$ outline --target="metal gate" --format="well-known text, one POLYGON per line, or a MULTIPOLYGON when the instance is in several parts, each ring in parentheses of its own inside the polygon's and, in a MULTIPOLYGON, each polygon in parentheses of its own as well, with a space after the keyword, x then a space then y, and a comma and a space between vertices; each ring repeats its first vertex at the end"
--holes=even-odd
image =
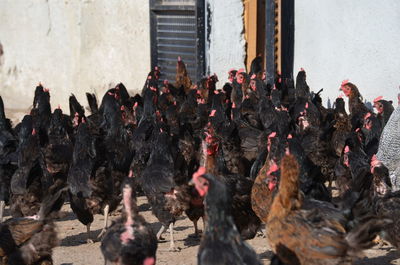
POLYGON ((166 79, 173 82, 175 79, 177 58, 180 56, 187 66, 188 73, 194 82, 200 80, 203 75, 205 70, 204 51, 205 44, 204 27, 204 0, 150 0, 150 20, 151 42, 151 61, 152 67, 159 66, 161 69, 161 80, 166 79))

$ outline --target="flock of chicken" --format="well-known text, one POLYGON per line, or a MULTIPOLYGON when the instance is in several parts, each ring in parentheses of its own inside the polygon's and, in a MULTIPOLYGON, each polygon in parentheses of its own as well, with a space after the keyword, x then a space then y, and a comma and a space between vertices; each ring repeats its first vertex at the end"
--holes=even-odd
POLYGON ((260 232, 266 236, 274 254, 271 264, 350 264, 362 251, 386 240, 395 247, 400 247, 400 199, 399 186, 399 107, 395 112, 392 103, 380 97, 373 101, 378 114, 367 108, 357 87, 345 80, 340 88, 348 98, 349 115, 346 111, 344 98, 338 97, 333 108, 324 108, 319 93, 310 92, 303 69, 298 73, 296 81, 277 77, 273 86, 264 83, 260 57, 254 59, 249 74, 242 69, 229 71, 229 82, 220 90, 216 89, 217 75, 206 77, 197 84, 192 84, 183 61, 178 58, 176 83, 159 82, 160 71, 157 67, 149 73, 141 94, 131 97, 122 83, 106 92, 99 107, 95 95, 87 93, 90 116, 72 94, 69 99, 70 115, 65 115, 59 107, 51 113, 49 91, 40 84, 36 87, 32 110, 14 128, 5 116, 3 101, 0 96, 0 223, 7 203, 13 217, 0 224, 0 264, 52 264, 52 250, 58 243, 54 222, 63 204, 68 201, 78 220, 87 227, 88 243, 90 228, 95 214, 105 214, 104 227, 99 236, 106 264, 129 264, 152 265, 156 263, 157 242, 168 227, 170 236, 170 251, 178 251, 173 238, 175 220, 184 213, 193 222, 195 233, 201 240, 197 259, 199 264, 262 264, 255 252, 244 240, 253 238, 260 232), (159 232, 155 234, 139 212, 136 202, 136 193, 145 194, 153 212, 162 225, 159 232), (108 217, 122 201, 123 207, 120 217, 108 227, 108 217), (197 223, 202 217, 205 230, 200 234, 197 223), (263 222, 266 230, 260 229, 263 222))

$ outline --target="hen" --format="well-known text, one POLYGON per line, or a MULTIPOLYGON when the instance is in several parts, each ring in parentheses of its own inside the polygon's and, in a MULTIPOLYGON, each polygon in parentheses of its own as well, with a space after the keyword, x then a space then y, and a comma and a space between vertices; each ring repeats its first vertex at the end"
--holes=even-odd
MULTIPOLYGON (((87 226, 87 242, 93 242, 90 238, 90 226, 93 221, 93 215, 104 212, 104 215, 107 216, 109 211, 114 210, 118 204, 118 200, 113 195, 113 182, 109 172, 106 167, 97 165, 96 160, 96 151, 94 139, 90 133, 87 125, 84 121, 78 127, 71 166, 68 175, 67 181, 69 185, 70 203, 72 209, 80 222, 87 226)), ((104 230, 107 224, 107 218, 105 218, 104 230)))
POLYGON ((177 217, 181 215, 188 206, 187 204, 183 205, 177 198, 176 191, 177 182, 180 182, 182 177, 175 171, 173 158, 170 147, 170 139, 167 133, 160 128, 157 128, 154 133, 150 156, 146 166, 142 173, 142 176, 139 178, 141 186, 152 208, 152 212, 162 224, 162 226, 157 234, 159 240, 166 227, 169 227, 170 233, 170 251, 178 251, 179 249, 175 247, 173 232, 174 224, 177 217))
POLYGON ((388 167, 391 181, 393 186, 393 191, 396 191, 400 189, 400 132, 400 94, 398 95, 399 105, 392 114, 382 133, 379 144, 379 150, 378 148, 377 158, 381 161, 388 167))
POLYGON ((123 216, 116 220, 107 230, 101 243, 101 250, 105 260, 105 264, 114 264, 147 265, 154 265, 156 259, 157 239, 150 226, 139 213, 133 188, 133 175, 131 175, 124 185, 123 190, 123 206, 124 204, 123 216))
POLYGON ((279 191, 274 200, 268 217, 267 228, 267 232, 270 244, 278 259, 285 264, 350 264, 363 249, 367 249, 373 245, 372 241, 377 234, 384 226, 388 224, 388 220, 378 220, 372 217, 366 218, 363 223, 347 232, 343 222, 344 216, 337 212, 334 214, 328 214, 324 208, 312 207, 309 209, 301 209, 304 205, 303 196, 299 188, 299 175, 300 171, 299 166, 294 156, 290 155, 286 155, 281 162, 281 179, 279 187, 279 191))
POLYGON ((15 217, 30 216, 36 213, 39 209, 43 193, 42 184, 42 171, 40 165, 40 147, 38 134, 33 124, 33 119, 31 115, 25 115, 20 125, 19 135, 18 156, 18 168, 13 175, 11 181, 11 190, 12 194, 10 207, 12 216, 15 217))
POLYGON ((40 265, 48 265, 53 264, 52 259, 52 249, 57 246, 58 242, 55 226, 49 216, 55 210, 54 206, 63 191, 63 189, 56 191, 52 188, 44 199, 41 205, 39 212, 34 216, 19 218, 15 218, 9 219, 0 225, 0 264, 40 265))
POLYGON ((204 174, 206 169, 202 168, 193 175, 193 181, 200 195, 205 196, 207 224, 198 252, 197 259, 199 265, 223 265, 244 264, 251 265, 255 264, 259 265, 263 264, 259 260, 256 253, 247 243, 242 240, 233 220, 232 214, 231 201, 228 191, 224 183, 212 175, 208 174, 204 174))
POLYGON ((10 195, 10 186, 11 178, 15 171, 17 167, 16 166, 17 161, 16 156, 16 151, 18 144, 17 139, 11 127, 11 122, 6 118, 4 108, 3 100, 0 95, 0 224, 3 219, 3 213, 6 203, 9 203, 10 195))

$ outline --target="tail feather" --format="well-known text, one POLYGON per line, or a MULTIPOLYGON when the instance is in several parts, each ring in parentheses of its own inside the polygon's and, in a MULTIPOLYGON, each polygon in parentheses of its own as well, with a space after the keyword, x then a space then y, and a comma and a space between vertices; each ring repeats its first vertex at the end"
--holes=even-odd
POLYGON ((41 206, 38 214, 39 220, 43 220, 45 219, 54 211, 54 207, 55 207, 62 194, 68 190, 68 186, 64 184, 64 183, 60 181, 61 182, 57 182, 49 188, 49 193, 44 198, 41 204, 41 206))
POLYGON ((351 249, 356 252, 367 249, 371 248, 374 244, 373 240, 374 240, 379 233, 383 230, 383 228, 392 223, 392 221, 388 219, 379 219, 374 216, 369 216, 364 219, 364 222, 353 229, 347 234, 346 239, 351 249))
POLYGON ((127 101, 129 100, 130 96, 126 88, 123 84, 124 83, 120 83, 116 86, 118 87, 119 91, 123 104, 127 101))
POLYGON ((73 117, 75 113, 78 113, 80 117, 83 117, 85 112, 84 109, 80 103, 79 103, 74 94, 71 94, 71 96, 69 98, 70 116, 73 117))
POLYGON ((6 119, 4 108, 4 105, 2 97, 0 95, 0 123, 4 123, 6 119))
POLYGON ((89 106, 91 113, 93 114, 98 112, 98 106, 97 99, 95 94, 86 93, 86 95, 89 106))

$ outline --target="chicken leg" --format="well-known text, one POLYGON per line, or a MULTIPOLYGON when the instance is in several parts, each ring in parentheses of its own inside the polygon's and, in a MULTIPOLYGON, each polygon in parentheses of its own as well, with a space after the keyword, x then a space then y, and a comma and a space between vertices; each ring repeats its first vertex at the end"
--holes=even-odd
POLYGON ((4 222, 3 221, 3 218, 5 206, 5 201, 0 201, 0 223, 4 222))
POLYGON ((87 229, 87 243, 93 243, 95 242, 91 239, 90 235, 90 231, 91 223, 90 223, 86 225, 87 229))
POLYGON ((108 219, 109 209, 109 205, 106 205, 104 209, 104 223, 102 231, 100 233, 97 238, 101 238, 106 232, 108 225, 108 219))
POLYGON ((157 236, 157 240, 160 241, 160 240, 164 240, 164 238, 162 238, 162 234, 165 230, 165 226, 163 225, 162 225, 156 236, 157 236))
POLYGON ((173 234, 173 230, 174 224, 171 222, 169 226, 170 238, 170 246, 169 251, 172 252, 179 252, 180 250, 180 248, 178 248, 175 246, 173 234))

